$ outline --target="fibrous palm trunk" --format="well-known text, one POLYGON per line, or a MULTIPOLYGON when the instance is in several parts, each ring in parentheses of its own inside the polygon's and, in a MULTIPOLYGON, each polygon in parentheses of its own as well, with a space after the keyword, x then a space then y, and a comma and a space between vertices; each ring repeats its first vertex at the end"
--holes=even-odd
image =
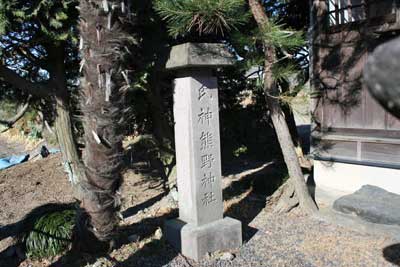
POLYGON ((124 23, 128 15, 125 1, 97 0, 81 0, 80 4, 81 22, 80 20, 82 64, 83 77, 81 85, 83 93, 81 105, 82 109, 85 135, 85 148, 83 157, 86 173, 86 180, 81 183, 83 194, 81 205, 88 219, 87 224, 90 230, 99 241, 108 242, 114 239, 119 219, 118 214, 120 205, 119 190, 122 183, 123 152, 122 143, 122 135, 123 113, 122 100, 129 83, 125 66, 125 59, 128 52, 127 43, 130 37, 124 30, 124 23))
MULTIPOLYGON (((303 211, 309 214, 316 212, 317 208, 308 191, 295 149, 285 117, 279 102, 279 91, 271 70, 275 61, 276 63, 276 52, 274 47, 269 45, 265 40, 264 45, 265 63, 264 91, 267 104, 270 111, 270 116, 273 123, 290 177, 290 184, 287 185, 282 195, 282 201, 287 201, 287 211, 297 203, 292 199, 295 197, 303 211)), ((269 21, 268 17, 264 9, 259 0, 249 0, 250 9, 260 29, 262 30, 268 25, 269 21)))

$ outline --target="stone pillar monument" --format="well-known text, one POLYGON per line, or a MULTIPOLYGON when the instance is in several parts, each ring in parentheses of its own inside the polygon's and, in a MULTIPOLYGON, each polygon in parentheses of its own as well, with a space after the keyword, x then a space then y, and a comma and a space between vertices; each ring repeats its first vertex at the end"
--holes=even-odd
POLYGON ((221 170, 218 93, 217 79, 212 74, 212 70, 218 67, 231 65, 233 61, 232 55, 226 50, 222 44, 202 44, 186 43, 172 48, 166 68, 177 73, 174 86, 174 110, 178 189, 179 193, 179 218, 166 222, 165 233, 167 240, 184 255, 197 261, 209 252, 220 250, 226 250, 240 247, 242 243, 241 221, 223 217, 223 208, 221 170))

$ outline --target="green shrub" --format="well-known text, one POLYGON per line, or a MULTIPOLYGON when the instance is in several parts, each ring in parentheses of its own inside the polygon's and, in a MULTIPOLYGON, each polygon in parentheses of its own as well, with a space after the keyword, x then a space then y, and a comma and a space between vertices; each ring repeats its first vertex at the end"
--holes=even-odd
POLYGON ((33 230, 26 235, 24 239, 26 247, 27 256, 32 259, 38 259, 47 258, 59 255, 68 249, 72 242, 73 229, 75 225, 76 210, 65 210, 63 211, 50 213, 38 218, 34 225, 33 230))
POLYGON ((241 146, 234 151, 233 153, 235 157, 241 157, 239 156, 243 155, 247 154, 248 150, 248 148, 244 145, 241 146))

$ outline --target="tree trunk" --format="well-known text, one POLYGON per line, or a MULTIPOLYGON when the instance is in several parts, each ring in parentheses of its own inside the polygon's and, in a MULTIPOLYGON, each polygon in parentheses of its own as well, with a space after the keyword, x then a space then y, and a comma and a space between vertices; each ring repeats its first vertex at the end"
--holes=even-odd
POLYGON ((56 134, 57 138, 60 148, 63 159, 64 168, 68 174, 71 183, 75 190, 76 197, 80 199, 79 193, 76 192, 79 181, 84 180, 84 171, 74 138, 72 130, 71 115, 68 106, 69 106, 66 100, 60 97, 56 97, 56 113, 55 122, 56 134))
POLYGON ((67 173, 72 186, 73 186, 75 197, 80 200, 81 198, 79 184, 80 182, 85 180, 85 171, 81 159, 74 137, 70 111, 70 99, 68 89, 67 72, 65 64, 65 58, 67 57, 65 45, 62 44, 58 45, 54 45, 46 47, 49 59, 53 64, 49 68, 51 80, 50 82, 53 87, 53 93, 56 106, 55 124, 57 140, 59 144, 63 159, 64 168, 67 173))
POLYGON ((311 170, 312 166, 312 163, 305 157, 302 146, 302 141, 298 131, 295 119, 293 112, 289 106, 286 105, 282 107, 290 133, 292 139, 294 144, 296 153, 301 167, 304 168, 311 170))
POLYGON ((123 117, 123 100, 124 92, 129 86, 128 72, 125 65, 130 61, 125 59, 127 55, 133 56, 128 50, 129 46, 128 41, 133 36, 123 30, 127 29, 122 25, 127 21, 129 11, 126 10, 125 1, 97 0, 80 0, 80 6, 81 18, 80 27, 82 42, 81 48, 83 77, 81 85, 83 94, 81 104, 83 116, 85 146, 84 155, 84 163, 86 171, 86 180, 81 185, 84 192, 82 206, 88 219, 87 224, 89 230, 100 242, 111 243, 116 237, 119 218, 118 213, 120 206, 120 196, 119 189, 122 183, 123 154, 122 139, 123 128, 125 127, 123 117))
MULTIPOLYGON (((294 188, 295 194, 303 211, 309 214, 316 212, 317 208, 308 191, 299 162, 286 120, 278 99, 279 93, 277 86, 272 74, 273 63, 276 62, 276 49, 264 41, 265 66, 264 90, 267 104, 270 111, 270 116, 273 123, 290 177, 290 181, 294 188)), ((263 30, 269 22, 267 15, 263 7, 258 0, 249 0, 251 11, 260 29, 263 30)), ((288 197, 292 198, 294 195, 288 193, 288 197)))

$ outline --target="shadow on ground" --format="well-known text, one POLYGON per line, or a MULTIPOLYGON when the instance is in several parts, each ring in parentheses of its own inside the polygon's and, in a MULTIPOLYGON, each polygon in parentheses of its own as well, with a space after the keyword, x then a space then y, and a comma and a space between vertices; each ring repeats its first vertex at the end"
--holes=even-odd
POLYGON ((383 249, 383 255, 386 260, 398 266, 400 266, 400 242, 399 244, 395 244, 387 247, 383 249))
MULTIPOLYGON (((157 217, 146 218, 136 223, 130 225, 122 226, 120 229, 120 236, 119 241, 114 249, 116 250, 123 249, 124 253, 131 254, 126 260, 120 261, 111 257, 109 253, 103 253, 95 255, 91 254, 87 254, 74 250, 69 251, 68 253, 52 264, 48 267, 59 267, 63 266, 74 267, 83 267, 94 263, 100 258, 104 258, 111 262, 115 265, 120 267, 127 266, 140 266, 142 262, 146 261, 146 266, 162 266, 169 262, 179 254, 166 244, 164 240, 152 239, 143 246, 131 246, 132 242, 129 240, 129 236, 136 235, 140 238, 138 242, 144 241, 154 235, 157 230, 162 227, 165 221, 178 216, 178 210, 173 210, 168 213, 157 217), (149 265, 152 260, 154 264, 149 265)), ((146 208, 148 208, 161 199, 164 194, 159 195, 133 207, 129 208, 123 212, 124 216, 132 216, 137 212, 146 208)))
MULTIPOLYGON (((180 254, 162 239, 154 238, 155 232, 162 227, 165 221, 178 216, 178 210, 171 210, 169 213, 154 217, 145 218, 130 225, 123 226, 120 230, 120 241, 116 248, 119 250, 115 253, 106 253, 93 255, 71 250, 48 267, 60 267, 64 266, 73 267, 83 267, 96 262, 100 258, 106 259, 115 265, 120 267, 137 266, 162 266, 170 262, 180 254), (140 237, 139 242, 134 243, 130 241, 128 237, 135 235, 140 237), (121 252, 122 257, 114 255, 121 252), (117 258, 112 258, 112 255, 117 258)), ((271 164, 261 171, 243 177, 239 180, 234 181, 231 185, 224 190, 224 200, 228 201, 230 204, 224 215, 240 220, 243 226, 243 237, 245 242, 251 239, 257 231, 249 225, 254 218, 263 210, 266 204, 266 198, 269 196, 281 185, 285 178, 286 172, 281 165, 271 164)), ((152 206, 164 197, 166 193, 162 193, 139 204, 129 208, 122 212, 124 218, 133 216, 138 212, 152 206)), ((16 257, 1 258, 2 252, 0 255, 0 266, 9 267, 17 267, 24 261, 23 257, 16 257)), ((180 256, 177 260, 185 260, 185 258, 180 256)))
POLYGON ((286 176, 286 172, 282 165, 271 164, 261 172, 246 176, 242 179, 234 182, 223 191, 224 200, 230 200, 244 194, 245 195, 241 200, 229 207, 225 214, 225 215, 236 219, 242 221, 243 239, 245 243, 253 237, 257 230, 249 225, 266 206, 266 198, 274 193, 284 181, 286 176))
MULTIPOLYGON (((142 247, 129 249, 134 252, 125 262, 119 262, 115 259, 111 258, 108 253, 92 254, 83 253, 74 249, 69 251, 48 267, 59 267, 63 266, 74 267, 83 267, 96 262, 99 258, 103 257, 114 263, 118 263, 118 266, 137 266, 132 264, 148 258, 151 251, 160 248, 160 253, 156 253, 158 258, 155 262, 161 263, 150 266, 161 266, 172 260, 178 254, 174 250, 165 244, 163 240, 153 239, 142 247)), ((146 218, 138 222, 120 228, 120 239, 115 249, 119 249, 130 244, 129 237, 135 235, 140 237, 139 242, 147 239, 153 235, 160 228, 166 220, 177 217, 178 211, 172 209, 169 213, 156 217, 146 218)), ((23 219, 16 223, 4 226, 0 228, 0 235, 1 239, 9 237, 22 236, 24 232, 31 231, 28 229, 33 229, 33 222, 38 218, 48 212, 53 212, 73 208, 73 204, 47 204, 36 208, 32 211, 23 219)), ((9 247, 0 253, 0 267, 18 267, 26 258, 23 245, 19 244, 9 247)), ((164 196, 163 193, 146 201, 128 209, 123 212, 124 217, 132 216, 139 211, 150 207, 164 196)))
POLYGON ((166 193, 164 192, 144 202, 133 207, 131 207, 125 210, 121 213, 124 219, 131 217, 135 215, 140 211, 150 207, 159 201, 165 196, 166 196, 166 193))

